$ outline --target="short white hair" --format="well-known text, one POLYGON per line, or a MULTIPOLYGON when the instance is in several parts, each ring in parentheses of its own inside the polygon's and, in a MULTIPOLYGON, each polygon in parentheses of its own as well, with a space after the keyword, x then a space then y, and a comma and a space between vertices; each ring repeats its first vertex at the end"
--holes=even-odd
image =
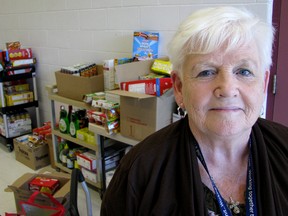
POLYGON ((168 51, 170 59, 173 65, 173 70, 181 71, 181 68, 187 55, 192 54, 207 54, 216 50, 225 45, 227 51, 237 49, 240 45, 245 45, 251 42, 255 42, 259 51, 262 68, 269 69, 272 63, 272 47, 274 36, 274 30, 273 25, 262 21, 251 13, 244 9, 239 9, 232 7, 216 7, 214 8, 207 8, 199 10, 191 15, 181 24, 168 46, 168 51))

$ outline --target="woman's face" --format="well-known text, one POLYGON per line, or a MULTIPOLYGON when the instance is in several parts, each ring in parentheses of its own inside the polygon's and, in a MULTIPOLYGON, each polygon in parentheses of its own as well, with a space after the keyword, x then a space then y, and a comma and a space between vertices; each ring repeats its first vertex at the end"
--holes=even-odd
POLYGON ((266 93, 269 76, 269 71, 264 71, 260 64, 258 51, 255 45, 251 44, 225 53, 220 49, 210 54, 196 55, 188 55, 183 66, 183 77, 182 82, 176 73, 172 73, 172 78, 174 82, 174 87, 175 97, 178 104, 183 103, 184 107, 188 113, 190 126, 193 132, 206 135, 211 133, 218 136, 232 136, 243 133, 244 131, 249 132, 260 114, 266 93))

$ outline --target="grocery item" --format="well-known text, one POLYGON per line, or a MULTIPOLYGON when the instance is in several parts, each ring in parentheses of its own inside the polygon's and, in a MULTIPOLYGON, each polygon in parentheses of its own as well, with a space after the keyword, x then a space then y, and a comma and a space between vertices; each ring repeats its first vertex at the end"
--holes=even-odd
POLYGON ((60 113, 59 128, 60 132, 64 133, 68 133, 69 131, 69 124, 67 110, 66 112, 65 106, 62 105, 60 108, 60 113))

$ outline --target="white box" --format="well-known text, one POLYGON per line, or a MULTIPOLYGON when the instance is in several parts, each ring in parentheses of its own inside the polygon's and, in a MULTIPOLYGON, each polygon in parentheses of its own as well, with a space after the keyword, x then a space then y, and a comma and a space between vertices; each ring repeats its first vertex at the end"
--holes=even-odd
POLYGON ((89 170, 96 170, 96 155, 93 154, 89 152, 83 152, 85 153, 81 153, 77 155, 77 162, 79 166, 80 164, 80 166, 85 168, 89 170))

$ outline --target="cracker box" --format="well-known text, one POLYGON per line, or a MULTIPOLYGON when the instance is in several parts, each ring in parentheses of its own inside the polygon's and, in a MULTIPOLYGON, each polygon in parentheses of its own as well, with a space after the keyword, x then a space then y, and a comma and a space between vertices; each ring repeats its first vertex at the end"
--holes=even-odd
POLYGON ((126 82, 122 82, 120 85, 121 86, 121 90, 129 91, 130 92, 134 92, 152 95, 159 96, 163 95, 163 94, 171 88, 172 88, 172 82, 171 78, 155 78, 157 79, 142 80, 138 80, 126 82))

